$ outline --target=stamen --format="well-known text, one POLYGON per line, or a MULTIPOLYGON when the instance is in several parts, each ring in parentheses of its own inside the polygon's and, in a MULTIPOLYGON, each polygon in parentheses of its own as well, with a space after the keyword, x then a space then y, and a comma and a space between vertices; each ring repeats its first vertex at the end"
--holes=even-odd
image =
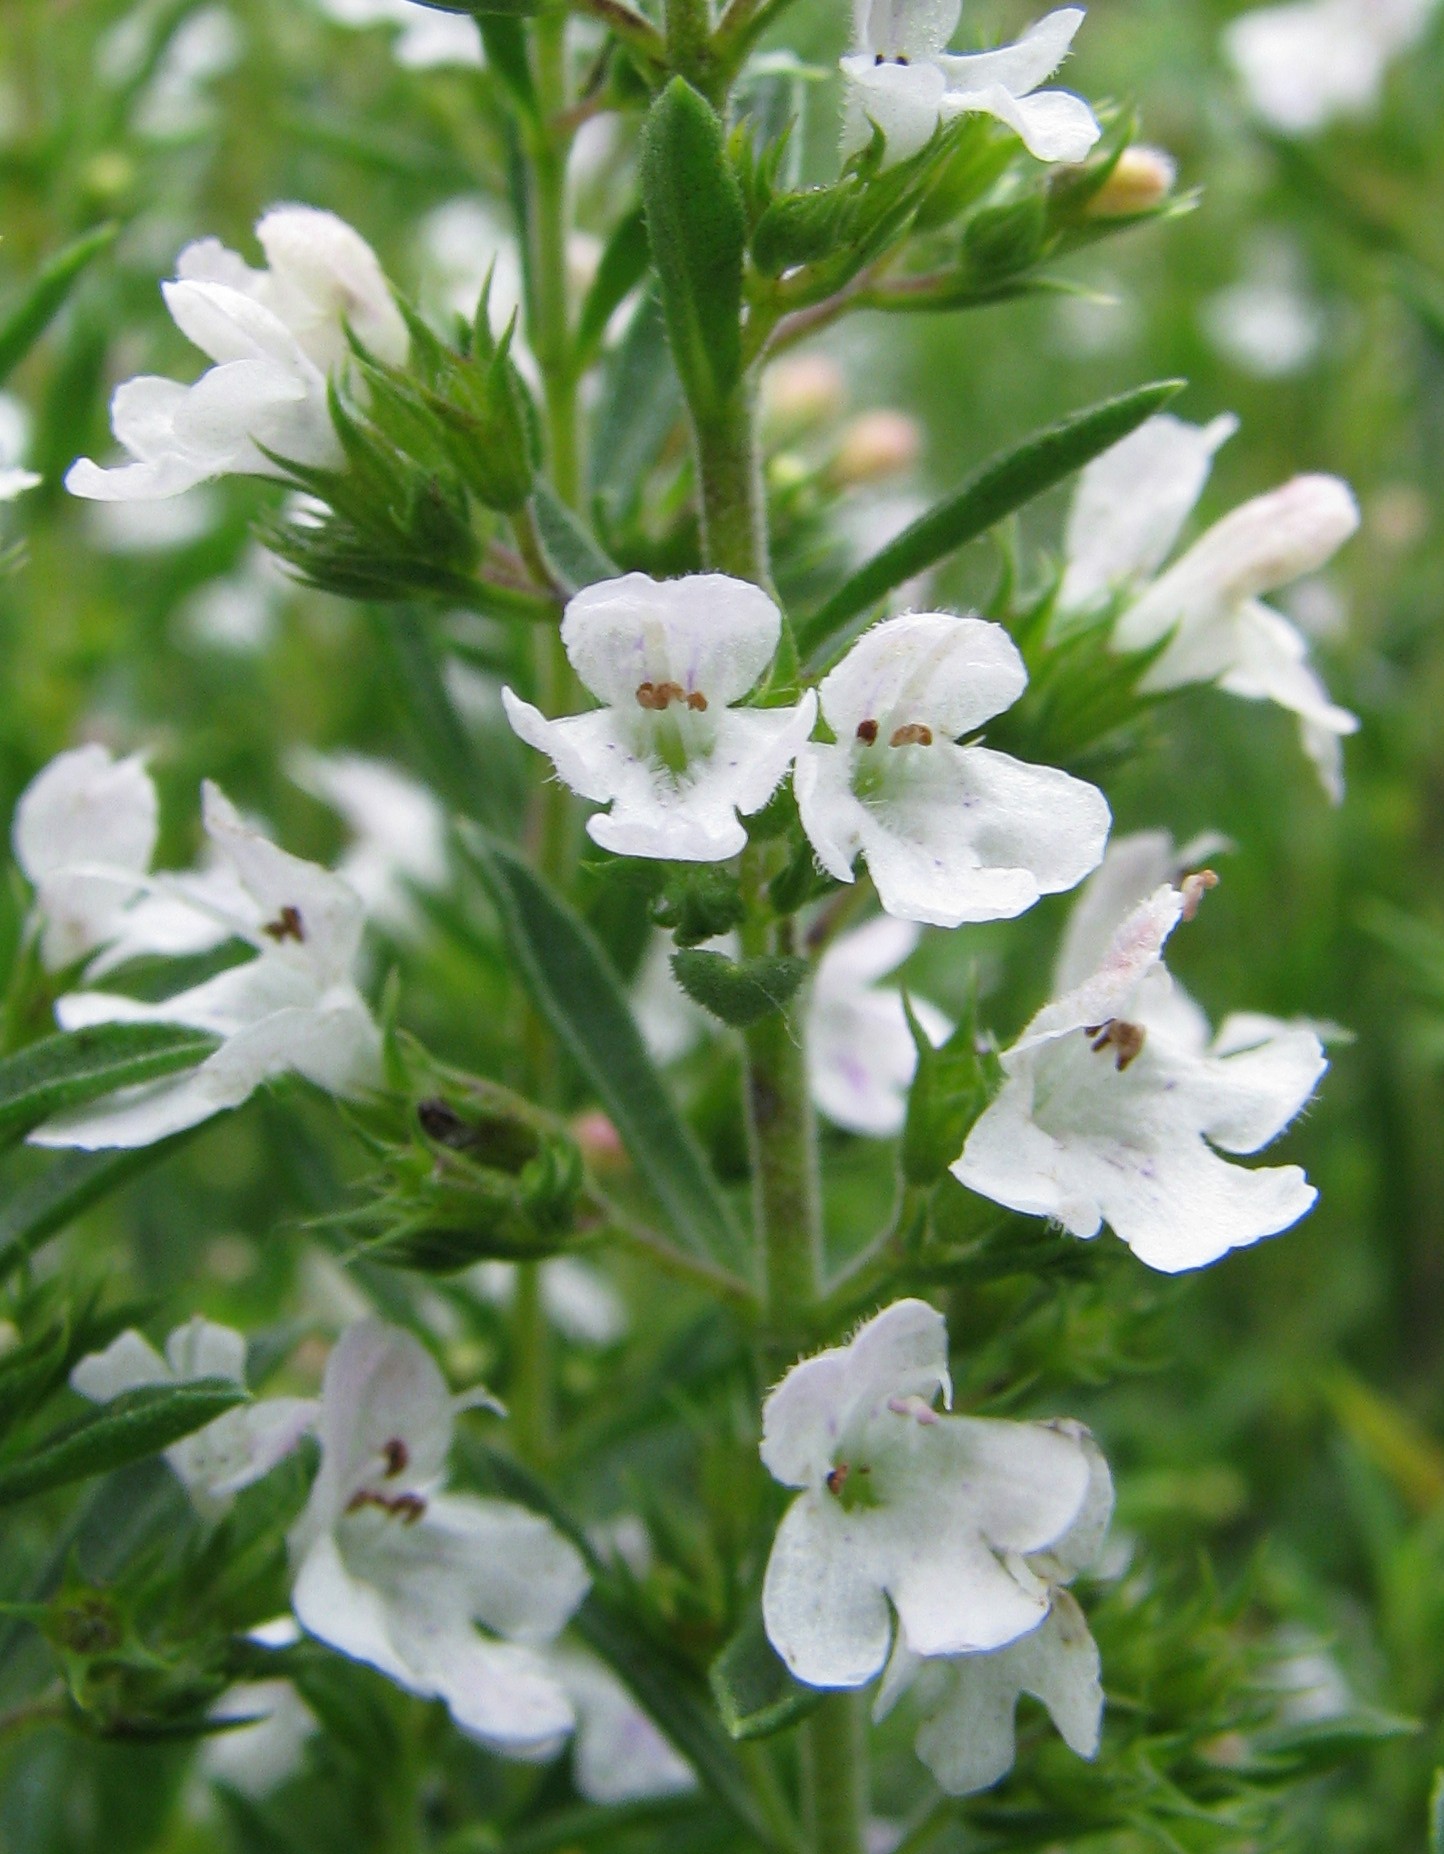
POLYGON ((290 938, 302 944, 306 937, 299 909, 293 905, 287 904, 281 908, 276 920, 263 926, 261 931, 278 944, 290 938))
POLYGON ((673 701, 681 702, 694 709, 706 707, 706 699, 697 692, 690 694, 677 682, 669 680, 658 683, 645 681, 638 686, 635 696, 638 704, 649 711, 664 712, 673 701))
POLYGON ((850 1472, 850 1466, 846 1463, 841 1463, 836 1465, 830 1470, 825 1478, 825 1483, 828 1491, 835 1497, 840 1498, 850 1472))
POLYGON ((386 1478, 394 1478, 400 1475, 409 1464, 410 1458, 409 1451, 405 1443, 399 1438, 392 1438, 383 1445, 382 1454, 386 1464, 386 1478))
POLYGON ((360 1489, 352 1496, 345 1509, 348 1514, 356 1512, 368 1506, 374 1506, 391 1516, 401 1518, 405 1524, 413 1525, 426 1513, 426 1502, 423 1497, 415 1493, 406 1493, 394 1496, 390 1496, 367 1489, 360 1489))
POLYGON ((1111 1047, 1116 1053, 1116 1068, 1121 1073, 1138 1057, 1145 1045, 1147 1032, 1143 1026, 1121 1019, 1109 1019, 1103 1024, 1085 1027, 1084 1034, 1092 1039, 1091 1048, 1096 1053, 1111 1047))
POLYGON ((1205 893, 1218 886, 1220 878, 1212 869, 1205 869, 1184 876, 1180 884, 1180 889, 1183 896, 1182 920, 1189 923, 1195 919, 1205 893))
POLYGON ((686 704, 689 710, 700 712, 706 712, 708 705, 707 699, 702 692, 693 690, 686 695, 686 704))
POLYGON ((893 732, 889 744, 894 748, 909 745, 930 746, 933 742, 933 733, 927 725, 919 723, 911 723, 899 727, 893 732))
POLYGON ((858 726, 856 730, 856 737, 868 746, 874 744, 878 738, 879 724, 875 719, 864 719, 858 726))

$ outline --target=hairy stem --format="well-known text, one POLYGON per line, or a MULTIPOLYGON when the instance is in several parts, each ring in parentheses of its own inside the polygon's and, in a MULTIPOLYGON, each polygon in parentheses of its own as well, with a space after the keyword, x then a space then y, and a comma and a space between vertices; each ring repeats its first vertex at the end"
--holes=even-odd
POLYGON ((856 1692, 831 1693, 803 1725, 804 1764, 808 1805, 808 1822, 814 1854, 864 1854, 864 1830, 867 1808, 867 1744, 863 1694, 856 1692))
POLYGON ((695 423, 694 436, 701 505, 703 556, 707 567, 770 588, 769 550, 760 453, 756 430, 755 391, 752 381, 745 377, 715 414, 695 423))

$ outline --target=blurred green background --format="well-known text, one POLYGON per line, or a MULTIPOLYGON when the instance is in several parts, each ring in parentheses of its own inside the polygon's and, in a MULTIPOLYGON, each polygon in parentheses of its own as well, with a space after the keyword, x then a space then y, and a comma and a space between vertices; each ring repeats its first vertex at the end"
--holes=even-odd
MULTIPOLYGON (((1121 1528, 1164 1592, 1245 1581, 1239 1635, 1326 1651, 1354 1703, 1420 1722, 1229 1830, 1140 1847, 1422 1849, 1431 1774, 1444 1759, 1444 854, 1444 179, 1444 27, 1394 67, 1378 115, 1287 145, 1252 123, 1218 48, 1227 0, 1096 0, 1065 81, 1139 110, 1144 138, 1170 150, 1197 209, 1067 263, 1074 290, 946 318, 857 319, 820 344, 839 366, 848 401, 810 454, 858 411, 893 406, 920 422, 920 456, 907 473, 850 499, 926 497, 1037 425, 1148 379, 1184 375, 1183 416, 1241 415, 1206 496, 1211 515, 1304 469, 1347 476, 1364 509, 1360 537, 1293 601, 1336 699, 1360 712, 1341 810, 1321 796, 1287 716, 1201 691, 1170 707, 1147 751, 1104 776, 1120 827, 1225 833, 1224 883, 1178 951, 1179 974, 1208 1008, 1303 1014, 1342 1028, 1322 1096, 1285 1144, 1321 1189, 1320 1207, 1302 1227, 1191 1280, 1149 1278, 1110 1251, 1037 1305, 1013 1285, 954 1294, 954 1336, 976 1349, 975 1402, 1021 1378, 1028 1408, 1069 1410, 1096 1425, 1121 1478, 1121 1528)), ((25 550, 0 582, 0 812, 47 757, 82 738, 149 748, 166 807, 165 863, 195 853, 197 781, 212 775, 301 854, 335 856, 341 827, 283 775, 287 748, 346 745, 415 765, 375 621, 363 611, 273 582, 256 563, 247 524, 277 493, 229 481, 179 505, 114 514, 67 498, 59 477, 76 454, 107 455, 106 402, 116 380, 153 369, 189 379, 196 360, 166 318, 157 286, 187 239, 212 232, 243 251, 264 207, 291 198, 334 209, 365 233, 400 286, 434 308, 485 270, 506 221, 501 115, 486 72, 400 67, 386 29, 347 31, 301 0, 131 6, 127 0, 7 0, 0 16, 0 304, 71 237, 108 218, 122 229, 10 386, 32 415, 27 460, 46 482, 0 514, 4 537, 25 550)), ((69 1263, 121 1292, 246 1324, 324 1317, 299 1223, 335 1207, 354 1159, 324 1110, 289 1095, 217 1125, 66 1239, 69 1263)), ((23 1741, 0 1788, 0 1846, 17 1854, 206 1845, 208 1830, 169 1810, 183 1754, 76 1747, 45 1736, 23 1741)), ((401 971, 405 1020, 444 1057, 503 1073, 507 980, 467 953, 465 903, 450 930, 383 952, 401 971)), ((1008 1035, 1041 998, 1065 900, 1013 928, 931 941, 915 962, 919 989, 957 1006, 973 955, 983 958, 990 1021, 1008 1035)), ((837 1136, 828 1146, 841 1246, 888 1200, 889 1155, 837 1136)), ((481 625, 447 620, 468 653, 477 738, 500 780, 520 775, 475 669, 507 670, 509 645, 481 625)), ((567 1360, 563 1399, 581 1411, 647 1371, 677 1315, 631 1355, 567 1360)), ((582 228, 605 232, 627 173, 630 124, 576 176, 582 228)), ((802 0, 777 39, 826 65, 848 36, 840 0, 802 0)), ((19 1589, 56 1546, 42 1522, 5 1522, 0 1595, 19 1589)), ((805 161, 815 177, 829 170, 837 94, 830 80, 810 87, 805 161)), ((453 1359, 505 1375, 503 1330, 470 1313, 453 1359)), ((980 598, 997 574, 997 551, 983 544, 948 569, 945 597, 980 598)), ((1065 499, 1030 509, 1018 542, 1025 563, 1058 541, 1065 499)), ((975 0, 965 25, 985 39, 1026 24, 1033 9, 975 0)), ((9 883, 0 946, 16 946, 26 897, 9 883)), ((678 1571, 677 1615, 708 1604, 678 1571)), ((727 1082, 697 1077, 700 1116, 727 1082)))

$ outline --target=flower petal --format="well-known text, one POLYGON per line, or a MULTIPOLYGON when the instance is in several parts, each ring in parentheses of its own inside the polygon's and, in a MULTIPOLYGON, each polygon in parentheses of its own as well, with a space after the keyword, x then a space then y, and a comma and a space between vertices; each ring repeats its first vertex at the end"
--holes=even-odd
POLYGON ((792 1673, 807 1684, 830 1688, 854 1688, 864 1684, 883 1668, 893 1630, 867 1528, 858 1523, 869 1515, 848 1515, 826 1494, 804 1493, 793 1503, 779 1526, 765 1575, 762 1602, 764 1621, 769 1639, 792 1673))
POLYGON ((1037 91, 1022 97, 995 85, 978 91, 950 89, 945 94, 944 109, 947 116, 973 112, 990 114, 1014 130, 1030 154, 1044 162, 1077 163, 1083 161, 1103 133, 1087 102, 1070 92, 1057 90, 1037 91))
POLYGON ((1002 626, 977 618, 941 613, 913 613, 886 620, 870 628, 824 679, 819 690, 823 714, 841 742, 852 742, 861 723, 875 722, 884 740, 899 726, 917 722, 950 739, 971 732, 1016 701, 1026 687, 1027 674, 1017 647, 1002 626))
POLYGON ((946 82, 934 62, 876 64, 871 53, 844 57, 840 64, 848 83, 842 140, 844 158, 870 145, 875 127, 885 138, 884 166, 891 166, 914 155, 927 145, 942 120, 946 82))
POLYGON ((131 1390, 173 1381, 172 1370, 160 1354, 136 1330, 128 1329, 116 1337, 103 1351, 85 1356, 72 1369, 68 1381, 73 1390, 94 1402, 105 1403, 131 1390))
POLYGON ((775 603, 755 585, 722 574, 706 573, 660 582, 638 572, 588 586, 570 601, 563 619, 562 638, 572 665, 587 688, 607 705, 629 710, 636 706, 636 692, 641 684, 674 682, 688 694, 701 694, 712 708, 726 707, 745 696, 771 664, 781 633, 781 618, 775 603))
POLYGON ((166 1359, 178 1382, 210 1377, 225 1378, 244 1386, 246 1374, 246 1341, 243 1334, 198 1315, 172 1331, 166 1342, 166 1359))
POLYGON ((1152 418, 1084 469, 1070 508, 1065 541, 1066 572, 1059 598, 1063 610, 1087 610, 1123 587, 1147 580, 1162 565, 1204 489, 1216 450, 1238 429, 1238 419, 1227 414, 1198 427, 1167 413, 1152 418))
POLYGON ((1065 60, 1085 16, 1083 8, 1070 7, 1053 11, 1030 27, 1016 43, 980 53, 944 55, 938 59, 952 89, 976 92, 998 86, 1020 98, 1037 89, 1065 60))

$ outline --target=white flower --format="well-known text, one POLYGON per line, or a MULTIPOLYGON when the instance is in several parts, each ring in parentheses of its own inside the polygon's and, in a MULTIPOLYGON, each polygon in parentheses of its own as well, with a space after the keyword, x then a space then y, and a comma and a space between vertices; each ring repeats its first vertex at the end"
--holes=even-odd
MULTIPOLYGON (((1186 874, 1202 870, 1209 858, 1233 848, 1228 839, 1214 832, 1202 833, 1180 847, 1165 830, 1148 830, 1111 838, 1102 862, 1078 894, 1062 936, 1052 978, 1053 996, 1061 996, 1087 981, 1106 958, 1116 934, 1135 909, 1165 884, 1178 884, 1186 874)), ((1174 982, 1173 997, 1179 996, 1181 988, 1174 982)))
POLYGON ((808 744, 798 753, 793 782, 804 828, 822 866, 841 882, 853 881, 853 862, 861 851, 885 911, 901 918, 949 927, 1019 915, 1045 894, 1070 889, 1099 862, 1111 820, 1106 802, 1097 789, 1056 769, 1028 765, 997 751, 956 742, 1017 700, 1028 681, 1021 657, 1003 627, 975 618, 925 612, 886 620, 867 632, 820 684, 821 707, 837 742, 808 744))
MULTIPOLYGON (((906 1116, 907 1093, 916 1068, 917 1054, 898 989, 877 984, 913 952, 921 933, 913 924, 881 916, 832 943, 818 963, 808 1000, 805 1039, 810 1089, 815 1106, 834 1124, 861 1135, 891 1137, 901 1131, 906 1116)), ((910 1000, 918 1024, 935 1045, 945 1040, 954 1028, 942 1012, 923 998, 910 1000)))
POLYGON ((0 502, 11 501, 29 489, 39 485, 43 478, 22 465, 28 445, 30 430, 29 414, 23 403, 8 393, 0 393, 0 502))
POLYGON ((1215 453, 1238 429, 1238 419, 1227 413, 1200 427, 1169 414, 1158 414, 1092 462, 1082 473, 1070 508, 1065 537, 1066 569, 1058 601, 1065 611, 1083 611, 1146 583, 1166 561, 1206 486, 1215 453))
POLYGON ((1243 14, 1225 28, 1224 45, 1257 113, 1284 134, 1309 134, 1339 116, 1363 116, 1376 106, 1388 65, 1423 36, 1439 0, 1295 0, 1290 4, 1268 6, 1243 14))
POLYGON ((1334 704, 1308 660, 1308 643, 1294 625, 1259 597, 1318 569, 1352 536, 1359 524, 1359 510, 1349 487, 1336 477, 1309 474, 1240 506, 1216 523, 1121 615, 1112 635, 1115 649, 1143 650, 1169 640, 1138 686, 1147 693, 1208 681, 1244 699, 1270 701, 1298 715, 1304 746, 1332 800, 1342 798, 1341 737, 1358 730, 1358 717, 1334 704))
POLYGON ((1111 595, 1137 592, 1116 622, 1112 643, 1120 651, 1141 651, 1169 641, 1138 684, 1146 692, 1170 690, 1196 682, 1211 683, 1246 699, 1271 701, 1299 715, 1305 747, 1335 801, 1342 793, 1340 737, 1358 729, 1357 717, 1333 704, 1307 659, 1307 642, 1291 623, 1260 597, 1321 567, 1358 528, 1359 512, 1349 487, 1338 478, 1309 474, 1242 505, 1218 521, 1161 576, 1146 583, 1171 549, 1207 480, 1213 454, 1237 426, 1229 417, 1200 428, 1161 414, 1085 469, 1070 516, 1062 600, 1065 609, 1081 610, 1111 595))
POLYGON ((450 66, 481 66, 485 60, 477 21, 459 13, 450 13, 409 0, 320 0, 322 10, 338 24, 357 29, 379 24, 394 24, 401 28, 394 43, 394 55, 399 63, 411 69, 429 69, 450 66))
POLYGON ((535 1649, 556 1637, 586 1593, 588 1578, 581 1556, 545 1519, 508 1502, 443 1491, 456 1405, 426 1350, 400 1329, 369 1320, 345 1332, 327 1363, 318 1426, 323 1458, 310 1500, 290 1538, 296 1573, 292 1604, 301 1626, 342 1653, 371 1665, 413 1694, 443 1700, 460 1728, 490 1747, 523 1753, 551 1745, 573 1725, 572 1704, 535 1649))
POLYGON ((271 476, 283 474, 260 447, 303 465, 338 467, 344 461, 327 406, 327 381, 347 360, 346 325, 381 360, 401 364, 409 351, 406 327, 370 246, 335 214, 286 205, 268 211, 255 228, 269 265, 258 272, 214 238, 196 241, 179 254, 176 280, 162 286, 168 309, 180 330, 216 364, 192 386, 145 375, 119 386, 112 401, 112 431, 136 461, 108 470, 82 458, 68 472, 65 485, 77 496, 114 501, 173 496, 213 477, 231 473, 271 476))
POLYGON ((695 1774, 610 1669, 593 1655, 570 1647, 550 1650, 545 1661, 567 1693, 577 1714, 573 1753, 573 1779, 579 1795, 596 1804, 615 1804, 683 1793, 697 1788, 695 1774))
MULTIPOLYGON (((225 933, 249 941, 258 956, 158 1004, 141 1004, 113 993, 70 993, 57 1003, 57 1017, 66 1030, 103 1022, 168 1022, 193 1026, 222 1038, 221 1046, 195 1069, 167 1080, 124 1090, 90 1106, 55 1117, 29 1136, 34 1145, 94 1148, 145 1146, 241 1103, 266 1080, 293 1071, 334 1094, 354 1099, 380 1082, 380 1035, 352 978, 363 925, 363 908, 354 891, 328 871, 290 855, 247 827, 219 789, 207 782, 203 800, 205 828, 227 876, 209 887, 209 899, 231 887, 238 899, 234 914, 220 919, 225 933)), ((206 883, 178 879, 173 886, 190 901, 206 883)))
POLYGON ((1041 1010, 1002 1060, 1004 1088, 974 1126, 953 1171, 964 1185, 1016 1211, 1055 1219, 1076 1237, 1093 1237, 1105 1222, 1150 1266, 1170 1274, 1198 1267, 1293 1225, 1311 1208, 1317 1195, 1297 1166, 1245 1169, 1219 1155, 1256 1153, 1280 1134, 1306 1104, 1327 1064, 1314 1031, 1250 1013, 1231 1016, 1212 1042, 1198 1008, 1173 989, 1161 951, 1187 905, 1181 891, 1163 886, 1123 923, 1102 963, 1088 979, 1041 1010))
POLYGON ((1015 131, 1031 154, 1046 162, 1082 162, 1102 130, 1085 101, 1069 92, 1039 88, 1064 60, 1085 14, 1076 6, 1053 11, 1031 28, 1016 44, 977 54, 951 55, 944 50, 958 22, 962 0, 857 0, 857 51, 841 61, 850 86, 842 144, 846 154, 868 145, 874 123, 885 134, 887 163, 902 160, 922 149, 940 124, 972 111, 994 116, 1015 131))
POLYGON ((17 863, 35 890, 35 914, 40 926, 42 960, 49 971, 61 970, 108 943, 119 929, 122 913, 148 876, 158 834, 158 804, 155 788, 138 754, 116 761, 103 746, 90 744, 59 754, 33 778, 18 800, 12 824, 12 842, 17 863))
POLYGON ((944 1318, 920 1300, 896 1302, 862 1327, 849 1344, 822 1352, 792 1368, 764 1404, 762 1459, 776 1480, 802 1490, 779 1526, 764 1580, 763 1613, 769 1639, 796 1678, 815 1686, 857 1688, 879 1673, 889 1656, 894 1611, 900 1641, 918 1655, 946 1655, 998 1648, 1037 1628, 1049 1610, 1049 1588, 1025 1560, 1062 1542, 1088 1507, 1091 1462, 1076 1429, 939 1415, 931 1406, 939 1392, 950 1395, 944 1318))
POLYGON ((588 832, 602 846, 620 854, 691 861, 723 861, 743 849, 747 834, 738 817, 756 812, 767 802, 814 724, 817 699, 810 692, 793 708, 734 708, 768 670, 780 639, 780 613, 765 593, 747 582, 715 573, 663 582, 634 573, 590 586, 569 602, 561 637, 576 675, 607 706, 590 713, 550 721, 508 689, 502 692, 508 718, 517 735, 552 758, 561 779, 580 795, 613 808, 589 819, 588 832))
POLYGON ((335 871, 360 895, 368 916, 396 935, 415 935, 420 923, 412 891, 441 889, 447 879, 446 814, 432 790, 384 761, 353 753, 324 754, 303 749, 287 757, 287 770, 296 783, 341 814, 353 834, 353 842, 335 871))
MULTIPOLYGON (((164 1458, 203 1515, 215 1516, 224 1511, 234 1494, 262 1477, 293 1449, 315 1420, 317 1406, 311 1400, 280 1396, 238 1406, 164 1450, 164 1458)), ((102 1405, 132 1390, 152 1385, 178 1385, 201 1379, 220 1378, 245 1386, 246 1342, 242 1334, 198 1316, 170 1333, 163 1357, 135 1330, 124 1331, 104 1351, 82 1358, 69 1375, 73 1390, 102 1405)))
POLYGON ((226 1690, 210 1709, 208 1717, 216 1721, 244 1720, 251 1721, 208 1736, 203 1742, 198 1765, 205 1776, 255 1800, 267 1795, 300 1771, 307 1742, 319 1729, 314 1715, 288 1679, 269 1679, 238 1683, 226 1690))
POLYGON ((913 1691, 924 1718, 915 1743, 918 1754, 947 1793, 964 1796, 989 1787, 1004 1777, 1014 1761, 1014 1720, 1018 1697, 1026 1692, 1043 1702, 1068 1746, 1085 1759, 1097 1755, 1103 1706, 1099 1655, 1080 1607, 1065 1586, 1077 1573, 1095 1562, 1102 1547, 1113 1506, 1112 1480, 1106 1463, 1093 1438, 1076 1425, 1061 1425, 1077 1437, 1090 1462, 1090 1487, 1081 1514, 1067 1535, 1028 1568, 1049 1588, 1049 1612, 1039 1627, 995 1652, 925 1660, 898 1643, 874 1704, 874 1718, 886 1716, 904 1692, 913 1691))

